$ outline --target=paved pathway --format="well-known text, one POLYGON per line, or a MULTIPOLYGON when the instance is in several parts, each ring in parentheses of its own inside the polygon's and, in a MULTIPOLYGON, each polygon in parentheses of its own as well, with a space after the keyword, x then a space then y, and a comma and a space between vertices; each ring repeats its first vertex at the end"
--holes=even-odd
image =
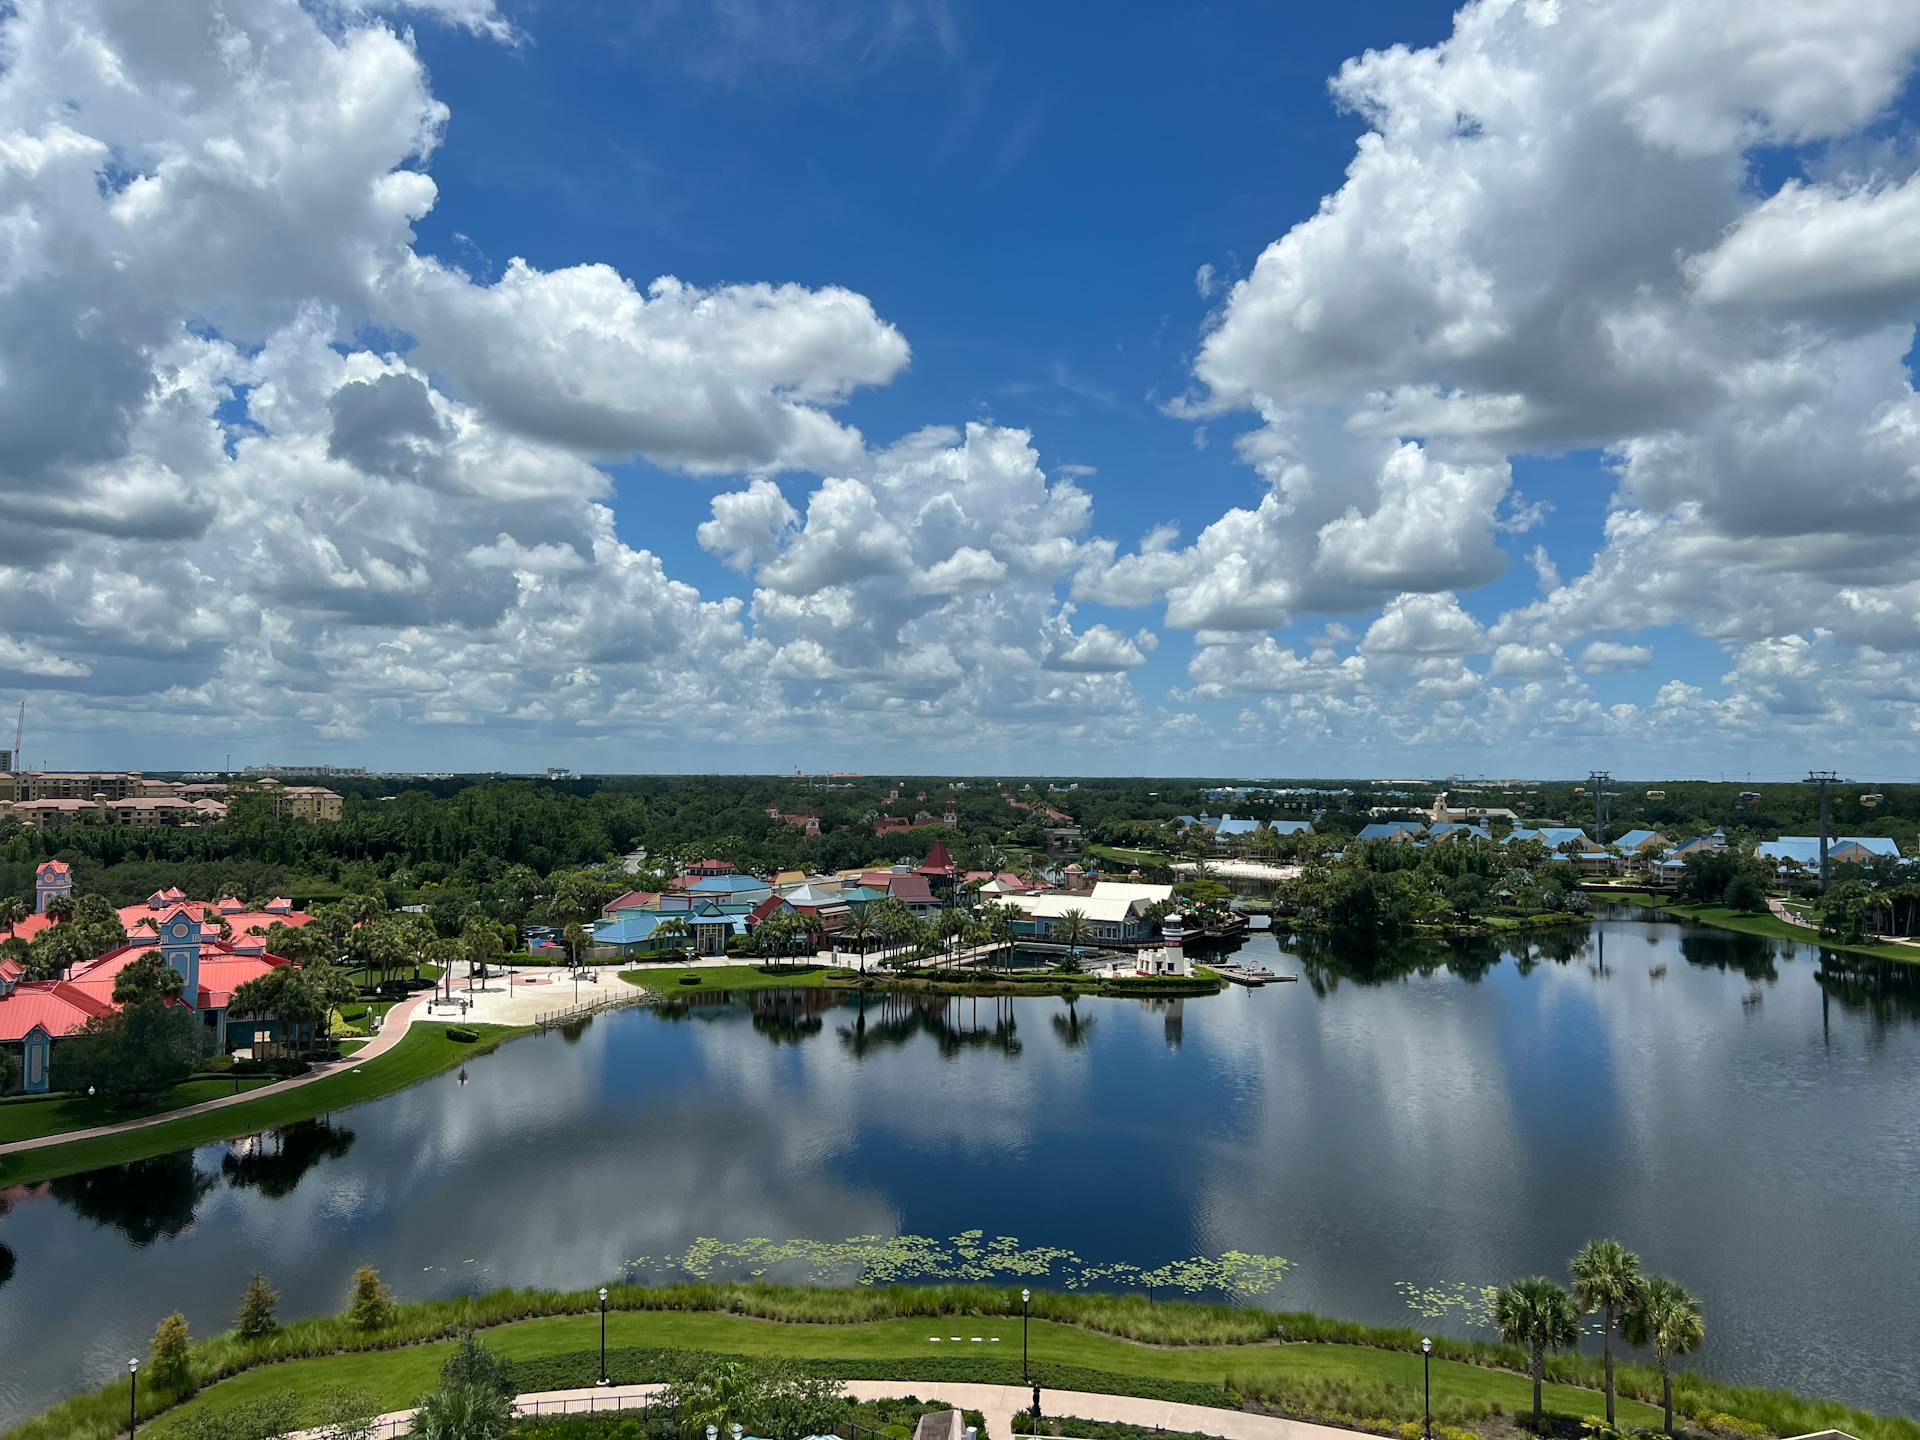
MULTIPOLYGON (((1122 1423, 1218 1436, 1226 1440, 1348 1440, 1358 1432, 1277 1417, 1152 1399, 1041 1389, 1043 1414, 1122 1423)), ((989 1440, 1012 1440, 1012 1416, 1031 1404, 1031 1389, 1019 1386, 915 1381, 849 1381, 845 1388, 854 1399, 864 1401, 910 1395, 960 1409, 980 1411, 985 1418, 989 1440)), ((640 1408, 663 1387, 656 1385, 627 1385, 522 1394, 515 1400, 522 1414, 588 1413, 640 1408)), ((373 1434, 381 1440, 412 1434, 412 1409, 380 1416, 373 1434)), ((302 1431, 288 1440, 325 1440, 321 1430, 302 1431)))
POLYGON ((35 1138, 0 1145, 0 1156, 76 1141, 133 1132, 182 1118, 211 1112, 296 1089, 344 1071, 351 1070, 395 1047, 412 1025, 415 1011, 433 997, 431 991, 422 991, 390 1007, 377 1034, 359 1050, 339 1060, 317 1065, 305 1074, 236 1094, 138 1119, 35 1138))

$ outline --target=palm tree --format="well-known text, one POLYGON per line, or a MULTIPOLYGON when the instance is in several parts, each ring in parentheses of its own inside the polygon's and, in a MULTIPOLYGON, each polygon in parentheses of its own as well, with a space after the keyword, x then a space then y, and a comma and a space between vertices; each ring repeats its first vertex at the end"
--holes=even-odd
POLYGON ((475 916, 467 921, 459 938, 459 944, 469 963, 471 975, 476 973, 483 983, 488 977, 491 959, 504 949, 503 941, 495 925, 483 917, 475 916))
POLYGON ((61 924, 71 918, 74 912, 74 902, 69 895, 60 894, 54 896, 47 904, 44 911, 53 925, 61 924))
POLYGON ((875 926, 863 908, 853 912, 841 932, 857 946, 861 957, 860 969, 863 976, 865 973, 865 961, 868 945, 875 933, 875 926))
POLYGON ((1090 928, 1087 917, 1082 910, 1076 908, 1065 911, 1051 930, 1069 946, 1068 968, 1079 969, 1078 948, 1085 939, 1090 928))
POLYGON ((679 942, 682 947, 689 933, 689 929, 684 919, 678 916, 672 916, 660 922, 652 932, 653 936, 661 940, 679 942))
POLYGON ((0 897, 0 932, 11 933, 15 926, 25 919, 30 912, 23 902, 13 897, 0 897))
POLYGON ((1601 1313, 1605 1367, 1606 1420, 1610 1428, 1615 1422, 1615 1397, 1613 1335, 1621 1316, 1635 1301, 1641 1282, 1638 1256, 1613 1239, 1592 1240, 1583 1245, 1570 1262, 1574 1294, 1584 1310, 1601 1313))
POLYGON ((1704 1342, 1705 1326, 1697 1299, 1676 1282, 1659 1276, 1647 1278, 1639 1286, 1633 1303, 1622 1317, 1622 1335, 1631 1343, 1653 1348, 1662 1378, 1666 1433, 1674 1434, 1674 1417, 1670 1361, 1675 1357, 1693 1353, 1704 1342))
POLYGON ((1579 1333, 1579 1312, 1571 1295, 1554 1281, 1537 1275, 1500 1288, 1493 1297, 1493 1320, 1502 1340, 1528 1350, 1533 1388, 1533 1425, 1537 1431, 1542 1423, 1542 1393, 1545 1354, 1576 1344, 1579 1333))
POLYGON ((579 969, 581 951, 587 942, 589 932, 577 921, 571 921, 563 929, 562 935, 570 956, 570 968, 579 969))
POLYGON ((1006 959, 1010 965, 1017 933, 1014 926, 1014 914, 1012 908, 1004 904, 994 906, 988 921, 993 941, 1007 952, 1006 959))

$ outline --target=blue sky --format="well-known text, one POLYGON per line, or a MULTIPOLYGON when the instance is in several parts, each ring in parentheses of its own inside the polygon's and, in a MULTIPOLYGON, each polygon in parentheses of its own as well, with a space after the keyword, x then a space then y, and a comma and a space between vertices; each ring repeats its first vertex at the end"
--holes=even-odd
POLYGON ((34 241, 0 276, 23 302, 0 336, 44 374, 0 362, 0 425, 13 483, 0 482, 0 699, 29 698, 31 764, 183 767, 268 759, 440 768, 882 768, 1230 773, 1787 772, 1814 755, 1888 779, 1919 770, 1920 411, 1910 362, 1920 283, 1912 73, 1920 24, 1864 0, 1768 7, 1585 0, 1311 7, 1012 6, 961 0, 666 0, 644 5, 481 0, 245 0, 156 33, 136 6, 39 1, 7 17, 0 128, 32 162, 17 192, 34 241))

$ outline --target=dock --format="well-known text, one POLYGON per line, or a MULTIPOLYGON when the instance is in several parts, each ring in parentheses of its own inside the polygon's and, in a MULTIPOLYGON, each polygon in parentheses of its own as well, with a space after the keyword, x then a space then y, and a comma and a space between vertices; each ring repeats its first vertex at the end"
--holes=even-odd
POLYGON ((1228 965, 1208 965, 1209 969, 1231 983, 1253 988, 1273 983, 1295 982, 1299 978, 1295 975, 1279 974, 1263 968, 1258 969, 1228 965))

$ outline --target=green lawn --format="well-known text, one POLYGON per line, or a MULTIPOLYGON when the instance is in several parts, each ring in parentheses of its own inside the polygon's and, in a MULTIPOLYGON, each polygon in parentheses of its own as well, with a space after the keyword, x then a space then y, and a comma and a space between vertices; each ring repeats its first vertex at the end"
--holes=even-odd
POLYGON ((419 1022, 393 1049, 367 1063, 362 1070, 348 1071, 289 1090, 210 1113, 186 1117, 118 1135, 73 1142, 0 1157, 0 1186, 28 1183, 108 1165, 120 1164, 183 1148, 255 1132, 337 1110, 384 1095, 455 1066, 524 1031, 512 1027, 471 1025, 481 1039, 465 1045, 448 1039, 443 1025, 419 1022))
POLYGON ((692 969, 676 964, 657 964, 625 969, 620 972, 620 978, 658 994, 691 993, 702 990, 737 990, 762 988, 843 986, 849 984, 844 972, 813 964, 792 964, 775 966, 744 964, 692 969), (698 985, 682 984, 682 977, 696 977, 698 985))
MULTIPOLYGON (((790 1324, 709 1312, 616 1312, 607 1318, 609 1347, 661 1347, 798 1358, 901 1362, 904 1377, 915 1360, 955 1355, 1017 1359, 1022 1334, 1019 1318, 919 1318, 839 1325, 790 1324)), ((1417 1353, 1317 1343, 1174 1347, 1141 1345, 1054 1322, 1034 1321, 1030 1339, 1034 1361, 1077 1365, 1118 1375, 1219 1384, 1230 1378, 1357 1381, 1419 1391, 1423 1363, 1417 1353)), ((222 1382, 153 1425, 151 1434, 166 1435, 182 1414, 208 1407, 223 1408, 288 1390, 309 1398, 340 1384, 367 1392, 385 1408, 403 1408, 432 1387, 450 1341, 398 1350, 352 1354, 263 1366, 222 1382)), ((486 1344, 510 1358, 522 1360, 597 1349, 600 1320, 592 1314, 526 1321, 485 1331, 486 1344)), ((1445 1360, 1433 1361, 1435 1396, 1501 1405, 1510 1411, 1526 1411, 1532 1402, 1529 1381, 1522 1375, 1445 1360)), ((1601 1398, 1593 1391, 1551 1384, 1544 1391, 1547 1408, 1575 1417, 1598 1412, 1601 1398)), ((1656 1425, 1660 1413, 1651 1406, 1623 1399, 1618 1412, 1625 1425, 1656 1425)))
POLYGON ((236 1083, 241 1093, 271 1082, 271 1077, 215 1078, 188 1079, 153 1097, 123 1107, 104 1098, 73 1095, 38 1101, 15 1101, 0 1106, 0 1143, 8 1143, 155 1115, 236 1093, 236 1083))
POLYGON ((1170 863, 1170 857, 1159 852, 1089 843, 1084 847, 1087 853, 1097 857, 1132 866, 1170 863))
MULTIPOLYGON (((1669 902, 1655 907, 1666 913, 1737 932, 1793 940, 1843 953, 1864 955, 1910 963, 1920 963, 1920 947, 1884 944, 1843 944, 1823 939, 1817 931, 1783 921, 1769 912, 1743 912, 1724 907, 1669 902)), ((1606 898, 1623 903, 1655 906, 1655 897, 1646 892, 1610 892, 1606 898)))

